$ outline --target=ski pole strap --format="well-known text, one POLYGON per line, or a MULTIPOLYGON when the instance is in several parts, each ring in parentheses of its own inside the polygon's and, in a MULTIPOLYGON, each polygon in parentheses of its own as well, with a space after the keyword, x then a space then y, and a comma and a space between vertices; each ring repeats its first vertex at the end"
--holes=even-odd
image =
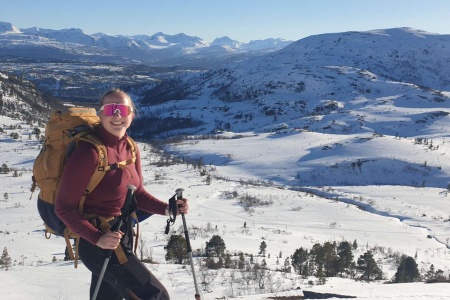
POLYGON ((167 222, 165 230, 165 234, 168 234, 171 226, 174 224, 176 219, 177 213, 176 195, 175 195, 169 199, 169 219, 167 219, 167 222))

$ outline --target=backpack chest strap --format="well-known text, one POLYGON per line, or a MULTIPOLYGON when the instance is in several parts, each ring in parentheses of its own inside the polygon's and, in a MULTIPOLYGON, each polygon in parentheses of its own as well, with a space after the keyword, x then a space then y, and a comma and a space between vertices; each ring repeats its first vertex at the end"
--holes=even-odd
POLYGON ((136 161, 136 157, 135 157, 130 158, 130 159, 119 162, 113 163, 115 164, 110 164, 106 166, 100 166, 96 169, 101 172, 106 172, 112 170, 116 170, 120 168, 125 169, 126 167, 126 165, 134 163, 136 161))

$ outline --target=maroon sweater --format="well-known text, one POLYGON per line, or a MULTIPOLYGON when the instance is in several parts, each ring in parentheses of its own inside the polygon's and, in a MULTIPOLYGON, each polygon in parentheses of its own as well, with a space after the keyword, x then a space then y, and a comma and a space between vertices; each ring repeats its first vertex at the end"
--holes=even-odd
MULTIPOLYGON (((80 142, 67 161, 58 189, 58 193, 55 205, 55 212, 68 227, 83 238, 95 245, 101 237, 102 232, 85 220, 78 207, 82 195, 93 173, 98 165, 98 154, 93 145, 86 142, 80 142)), ((87 197, 82 211, 87 214, 95 214, 107 217, 120 215, 120 211, 124 203, 127 191, 127 186, 131 184, 137 187, 135 192, 138 208, 151 213, 164 215, 168 204, 154 197, 145 190, 142 183, 140 154, 136 148, 136 163, 127 165, 129 171, 121 169, 108 171, 100 183, 87 197)), ((113 164, 131 158, 131 152, 125 137, 120 139, 104 130, 101 126, 95 135, 106 145, 109 164, 113 164)))

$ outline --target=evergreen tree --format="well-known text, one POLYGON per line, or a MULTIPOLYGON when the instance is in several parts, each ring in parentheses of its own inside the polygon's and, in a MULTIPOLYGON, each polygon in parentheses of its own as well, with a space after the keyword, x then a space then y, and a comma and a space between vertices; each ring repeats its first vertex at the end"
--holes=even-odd
POLYGON ((8 271, 11 267, 12 261, 11 263, 11 258, 8 253, 6 246, 3 251, 2 255, 0 258, 0 269, 5 269, 3 270, 8 271))
POLYGON ((238 268, 242 270, 243 268, 244 270, 245 264, 245 258, 243 253, 241 252, 239 252, 239 255, 238 268))
POLYGON ((373 257, 371 251, 367 251, 358 258, 357 262, 357 266, 358 270, 363 273, 362 274, 361 279, 368 281, 374 280, 378 280, 382 278, 382 273, 376 262, 373 257))
POLYGON ((205 248, 207 257, 208 256, 215 256, 219 257, 223 255, 226 249, 225 243, 223 239, 218 235, 213 235, 213 237, 209 240, 211 241, 206 242, 206 248, 205 248))
POLYGON ((2 174, 6 174, 10 172, 10 170, 8 166, 4 163, 3 163, 0 168, 0 173, 2 174))
POLYGON ((266 242, 264 241, 262 241, 259 247, 259 254, 263 256, 264 257, 265 257, 267 246, 266 242))
POLYGON ((315 267, 315 274, 318 278, 319 269, 321 274, 323 272, 325 261, 325 255, 324 250, 322 245, 318 243, 315 243, 310 251, 311 263, 311 268, 315 267))
POLYGON ((436 272, 436 276, 434 281, 437 282, 448 282, 448 278, 444 275, 444 271, 440 269, 439 268, 436 272))
POLYGON ((226 268, 230 268, 228 269, 234 268, 233 260, 231 258, 231 254, 229 253, 228 252, 225 256, 224 267, 226 268))
POLYGON ((431 264, 430 268, 429 269, 425 275, 425 278, 427 282, 433 281, 436 277, 436 274, 434 264, 431 264))
POLYGON ((292 265, 294 268, 295 272, 299 274, 300 275, 305 275, 306 269, 306 265, 308 261, 308 250, 306 250, 301 247, 302 248, 297 249, 294 253, 291 260, 292 265))
POLYGON ((263 259, 261 265, 261 267, 266 268, 267 267, 267 263, 265 259, 263 259))
POLYGON ((167 252, 165 257, 166 261, 174 261, 175 263, 182 264, 185 259, 187 259, 187 246, 186 241, 184 237, 180 235, 171 235, 170 239, 166 248, 167 252))
POLYGON ((357 250, 358 246, 356 239, 355 239, 352 245, 352 249, 355 250, 357 250))
POLYGON ((324 272, 326 277, 332 277, 336 276, 338 272, 337 269, 337 262, 338 258, 336 252, 336 243, 325 242, 323 246, 324 258, 324 272))
POLYGON ((403 256, 399 265, 396 272, 394 281, 395 283, 414 282, 420 280, 420 275, 417 264, 413 257, 407 256, 403 256))
POLYGON ((338 245, 337 250, 338 259, 337 260, 337 268, 340 275, 342 277, 344 272, 348 274, 349 270, 354 258, 352 251, 352 247, 349 242, 345 241, 343 241, 338 245))

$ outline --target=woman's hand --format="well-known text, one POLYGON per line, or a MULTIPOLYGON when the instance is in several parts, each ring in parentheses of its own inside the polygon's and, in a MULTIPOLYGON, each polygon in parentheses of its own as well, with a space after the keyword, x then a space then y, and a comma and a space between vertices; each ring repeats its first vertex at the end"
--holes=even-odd
POLYGON ((189 207, 188 200, 183 198, 184 199, 181 199, 177 200, 178 212, 178 214, 187 214, 189 210, 189 207))
POLYGON ((97 246, 103 249, 112 249, 110 250, 116 249, 119 244, 123 234, 122 232, 118 232, 108 231, 110 232, 106 232, 101 236, 96 245, 97 246))

